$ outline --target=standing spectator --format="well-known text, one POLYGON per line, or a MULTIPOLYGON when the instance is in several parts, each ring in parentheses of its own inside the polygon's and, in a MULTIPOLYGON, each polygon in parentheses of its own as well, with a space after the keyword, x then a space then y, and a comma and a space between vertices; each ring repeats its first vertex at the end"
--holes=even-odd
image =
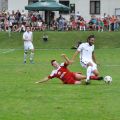
POLYGON ((76 30, 77 26, 77 24, 75 20, 75 19, 71 21, 72 30, 76 30))
POLYGON ((117 16, 115 16, 114 25, 114 31, 118 31, 119 27, 118 21, 119 21, 117 16))
POLYGON ((109 21, 108 17, 106 17, 103 19, 104 25, 104 29, 106 32, 109 28, 109 21))
POLYGON ((97 18, 96 27, 96 29, 99 33, 100 29, 100 24, 101 18, 97 18))
POLYGON ((104 24, 103 20, 105 19, 100 19, 100 31, 103 32, 104 28, 104 24))
POLYGON ((15 13, 17 23, 19 23, 20 22, 21 14, 19 10, 17 10, 16 15, 15 13))
POLYGON ((109 31, 111 31, 111 27, 112 19, 110 15, 108 15, 108 19, 109 27, 109 31))
POLYGON ((111 31, 114 31, 114 23, 115 21, 114 14, 111 18, 111 31))
POLYGON ((43 24, 42 20, 38 20, 37 22, 38 30, 42 31, 43 29, 43 24))
POLYGON ((83 18, 82 20, 81 18, 80 23, 80 32, 81 30, 85 31, 86 29, 86 25, 85 27, 86 24, 83 18))
POLYGON ((24 47, 24 63, 26 63, 27 54, 29 50, 31 51, 30 56, 30 63, 32 64, 35 62, 33 61, 34 55, 34 47, 32 42, 33 40, 33 34, 31 30, 30 31, 30 27, 27 27, 26 32, 23 33, 24 47))

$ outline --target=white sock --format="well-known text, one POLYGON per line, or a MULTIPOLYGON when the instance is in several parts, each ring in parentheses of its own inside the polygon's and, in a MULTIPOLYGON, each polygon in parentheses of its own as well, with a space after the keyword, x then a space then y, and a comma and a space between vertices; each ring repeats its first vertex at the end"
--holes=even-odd
POLYGON ((31 52, 30 56, 30 60, 33 60, 34 56, 34 53, 31 52))
POLYGON ((85 27, 86 26, 83 27, 84 31, 86 30, 85 27))
POLYGON ((27 53, 24 53, 24 61, 26 61, 27 55, 27 53))
POLYGON ((90 65, 87 69, 87 80, 89 80, 92 73, 92 67, 90 65))

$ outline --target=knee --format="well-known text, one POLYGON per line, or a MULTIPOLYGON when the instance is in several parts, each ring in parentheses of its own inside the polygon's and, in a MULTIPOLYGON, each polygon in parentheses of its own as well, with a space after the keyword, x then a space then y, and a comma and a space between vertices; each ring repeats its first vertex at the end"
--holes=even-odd
POLYGON ((92 68, 93 65, 90 61, 88 64, 87 62, 87 67, 91 66, 92 68))
POLYGON ((24 50, 24 54, 27 54, 29 52, 25 51, 24 50))
POLYGON ((97 76, 99 76, 99 71, 98 70, 94 70, 93 73, 97 76))
POLYGON ((31 49, 31 52, 34 53, 34 49, 31 49))

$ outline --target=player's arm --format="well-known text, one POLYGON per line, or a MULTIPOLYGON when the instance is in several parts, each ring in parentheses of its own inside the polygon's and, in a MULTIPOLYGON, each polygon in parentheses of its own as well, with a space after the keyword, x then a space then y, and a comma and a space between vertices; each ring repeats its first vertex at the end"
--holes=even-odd
POLYGON ((77 50, 72 57, 71 61, 74 62, 76 57, 76 56, 81 52, 77 50))
POLYGON ((31 43, 33 40, 33 31, 31 37, 31 43))
POLYGON ((97 63, 96 60, 95 54, 93 50, 92 54, 92 58, 95 63, 97 63))
POLYGON ((23 41, 25 41, 25 33, 23 33, 23 41))
POLYGON ((34 83, 39 83, 48 82, 46 81, 50 80, 50 78, 46 77, 45 78, 39 81, 38 81, 34 83))
POLYGON ((65 55, 67 54, 62 54, 61 56, 65 59, 67 64, 71 64, 71 63, 70 59, 65 55))

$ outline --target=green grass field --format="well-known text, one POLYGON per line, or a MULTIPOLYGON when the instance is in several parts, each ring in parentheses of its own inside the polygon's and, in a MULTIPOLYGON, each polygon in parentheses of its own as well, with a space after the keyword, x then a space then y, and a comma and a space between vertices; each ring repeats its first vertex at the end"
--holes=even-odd
MULTIPOLYGON (((44 49, 36 49, 35 54, 35 64, 30 64, 28 59, 27 64, 23 64, 23 44, 21 38, 23 34, 16 33, 12 33, 12 37, 10 39, 5 32, 0 33, 0 120, 120 120, 120 78, 119 74, 120 68, 120 34, 119 32, 109 33, 110 32, 100 33, 94 32, 96 36, 96 58, 100 64, 99 69, 102 76, 109 75, 113 78, 112 84, 109 85, 104 83, 104 81, 92 81, 90 85, 66 85, 62 84, 60 80, 56 79, 52 79, 52 80, 42 84, 35 84, 35 82, 45 77, 51 72, 52 68, 50 65, 50 60, 55 59, 60 62, 64 62, 60 55, 64 53, 71 57, 75 51, 75 50, 68 49, 73 45, 74 45, 77 39, 84 40, 87 36, 93 32, 69 32, 48 32, 49 38, 49 42, 45 43, 41 40, 42 32, 38 33, 34 33, 35 35, 35 39, 34 44, 36 48, 46 48, 44 49), (59 49, 52 49, 57 48, 59 49)), ((84 75, 86 71, 80 67, 79 60, 78 56, 75 63, 68 67, 73 71, 82 71, 84 75)))

